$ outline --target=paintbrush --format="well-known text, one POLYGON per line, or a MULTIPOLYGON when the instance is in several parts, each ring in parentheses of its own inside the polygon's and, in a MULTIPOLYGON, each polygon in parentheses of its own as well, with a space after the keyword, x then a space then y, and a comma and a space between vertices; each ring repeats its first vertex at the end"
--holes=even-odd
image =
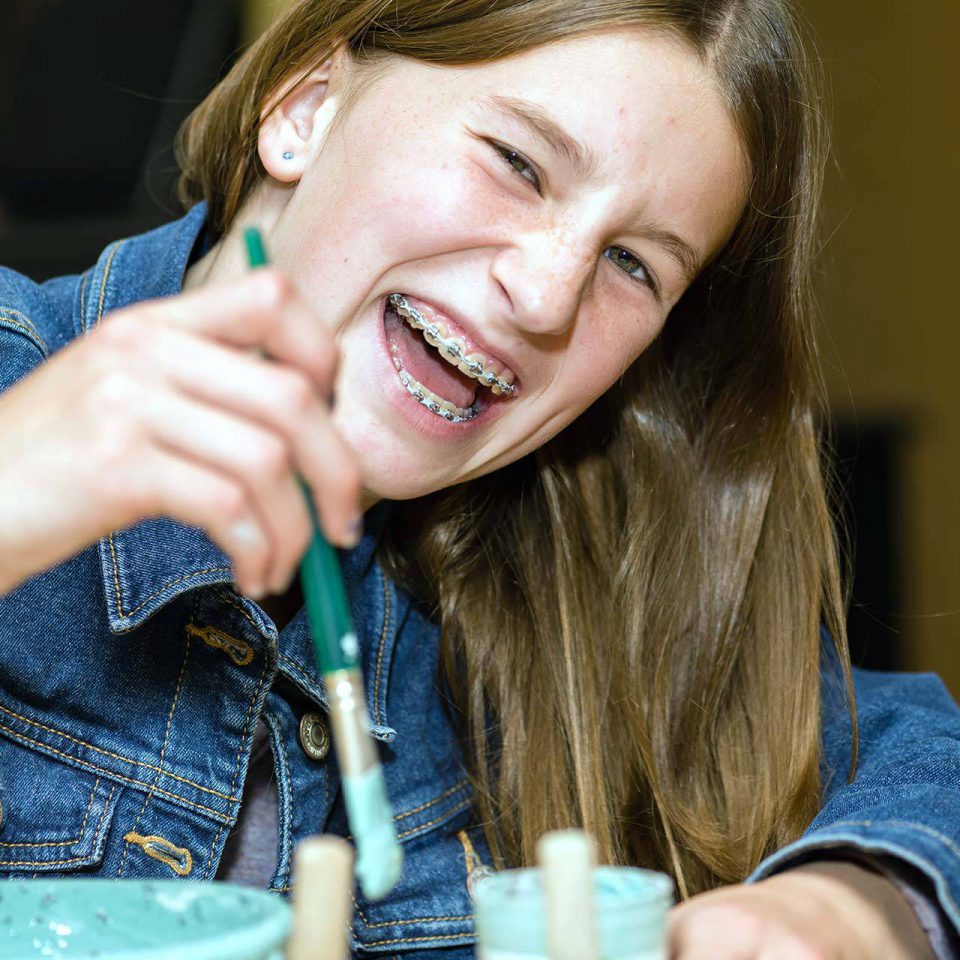
MULTIPOLYGON (((399 880, 402 867, 402 851, 397 838, 382 771, 372 737, 359 665, 357 640, 352 624, 338 559, 322 532, 312 494, 300 480, 313 529, 311 542, 300 564, 300 576, 317 665, 328 695, 331 722, 348 820, 357 850, 356 873, 363 893, 370 901, 385 897, 399 880)), ((268 262, 261 235, 255 227, 244 231, 250 268, 265 266, 268 262)))

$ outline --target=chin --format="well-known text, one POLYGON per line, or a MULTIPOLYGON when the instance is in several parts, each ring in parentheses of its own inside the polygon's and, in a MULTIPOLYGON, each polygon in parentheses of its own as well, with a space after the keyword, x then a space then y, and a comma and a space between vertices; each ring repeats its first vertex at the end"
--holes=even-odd
POLYGON ((335 415, 335 424, 356 454, 362 473, 366 505, 382 499, 397 500, 408 500, 427 495, 457 482, 456 478, 451 476, 439 465, 431 466, 422 446, 381 423, 368 411, 353 414, 350 424, 345 423, 339 415, 335 415))

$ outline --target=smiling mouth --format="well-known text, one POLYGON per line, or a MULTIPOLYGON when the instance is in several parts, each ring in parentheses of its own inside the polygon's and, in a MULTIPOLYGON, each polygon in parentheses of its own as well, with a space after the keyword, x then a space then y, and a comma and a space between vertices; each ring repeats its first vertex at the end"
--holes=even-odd
POLYGON ((455 324, 436 314, 429 318, 402 294, 394 293, 386 299, 384 321, 391 358, 400 380, 409 395, 434 414, 452 423, 465 423, 474 419, 494 402, 506 400, 515 395, 514 375, 494 358, 474 349, 468 338, 460 336, 455 324))

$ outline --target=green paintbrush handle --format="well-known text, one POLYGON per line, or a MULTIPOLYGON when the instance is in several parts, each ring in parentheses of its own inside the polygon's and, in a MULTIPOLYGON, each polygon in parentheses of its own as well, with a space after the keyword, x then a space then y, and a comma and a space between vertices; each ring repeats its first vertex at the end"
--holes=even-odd
POLYGON ((300 572, 302 586, 319 672, 326 675, 337 671, 355 669, 358 664, 358 649, 338 560, 334 550, 322 534, 312 495, 306 485, 301 483, 313 527, 311 542, 301 561, 300 572))
MULTIPOLYGON (((358 851, 356 871, 365 895, 373 901, 385 897, 400 879, 403 858, 376 749, 370 735, 370 725, 358 662, 358 647, 336 552, 323 536, 311 491, 301 479, 300 484, 311 520, 313 533, 311 542, 300 564, 300 574, 317 665, 330 699, 330 712, 348 817, 358 851)), ((260 233, 255 227, 244 231, 250 267, 266 266, 267 259, 260 233)))
MULTIPOLYGON (((356 637, 352 625, 338 560, 334 550, 323 536, 312 495, 306 484, 301 481, 300 484, 310 516, 313 531, 311 542, 300 564, 300 575, 319 672, 324 675, 343 670, 349 670, 358 666, 356 637)), ((248 262, 251 268, 265 267, 268 262, 260 231, 252 226, 244 231, 248 262)))

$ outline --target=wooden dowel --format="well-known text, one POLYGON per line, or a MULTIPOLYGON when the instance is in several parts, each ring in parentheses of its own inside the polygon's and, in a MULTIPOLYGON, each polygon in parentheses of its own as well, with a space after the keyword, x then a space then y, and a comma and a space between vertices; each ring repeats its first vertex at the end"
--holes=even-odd
POLYGON ((287 960, 349 960, 348 932, 352 917, 353 849, 344 839, 332 836, 316 836, 303 841, 297 848, 294 866, 293 909, 292 927, 287 949, 287 960))
POLYGON ((545 834, 537 844, 538 861, 542 870, 546 907, 547 939, 550 960, 598 960, 599 956, 594 900, 593 875, 596 859, 594 843, 587 833, 576 829, 545 834))

